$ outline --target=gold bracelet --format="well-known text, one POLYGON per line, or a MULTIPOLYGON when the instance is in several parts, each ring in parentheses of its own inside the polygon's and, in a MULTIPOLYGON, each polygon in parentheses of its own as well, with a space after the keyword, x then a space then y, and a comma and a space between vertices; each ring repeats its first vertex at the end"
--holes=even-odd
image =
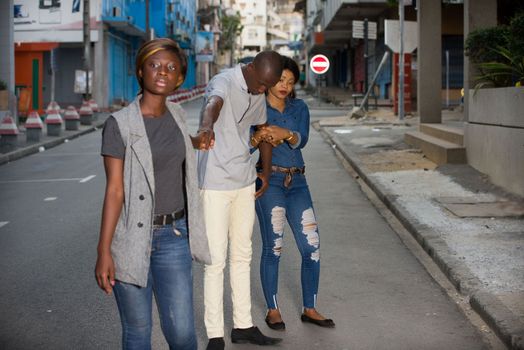
POLYGON ((286 138, 284 139, 289 142, 293 139, 295 135, 294 132, 290 131, 290 135, 286 138))
POLYGON ((256 139, 254 135, 251 138, 251 143, 253 147, 257 147, 260 141, 256 139))

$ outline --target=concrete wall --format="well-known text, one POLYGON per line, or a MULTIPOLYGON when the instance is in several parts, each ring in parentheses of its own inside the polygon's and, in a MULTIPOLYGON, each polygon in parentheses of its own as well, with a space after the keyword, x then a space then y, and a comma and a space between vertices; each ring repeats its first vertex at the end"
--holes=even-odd
POLYGON ((469 93, 469 121, 466 125, 465 140, 468 162, 472 166, 478 170, 490 176, 492 182, 514 193, 524 196, 524 121, 522 115, 524 108, 524 88, 509 87, 511 88, 479 89, 476 94, 471 89, 469 93))
MULTIPOLYGON (((75 70, 83 68, 83 47, 61 47, 56 50, 57 69, 55 77, 55 97, 59 105, 63 108, 72 105, 79 107, 82 102, 82 94, 78 94, 74 93, 74 88, 75 70)), ((43 103, 44 109, 49 104, 51 91, 50 56, 49 52, 44 52, 43 93, 43 103)))
MULTIPOLYGON (((464 40, 466 41, 469 34, 471 32, 478 29, 492 27, 497 25, 497 0, 464 0, 464 40)), ((475 85, 475 77, 478 73, 473 65, 469 61, 468 56, 464 56, 464 91, 467 91, 475 85)), ((468 121, 471 114, 469 110, 469 94, 465 94, 464 105, 464 117, 465 121, 468 121)))
POLYGON ((479 89, 475 92, 472 88, 470 91, 470 122, 494 125, 524 128, 524 88, 507 87, 505 88, 479 89))

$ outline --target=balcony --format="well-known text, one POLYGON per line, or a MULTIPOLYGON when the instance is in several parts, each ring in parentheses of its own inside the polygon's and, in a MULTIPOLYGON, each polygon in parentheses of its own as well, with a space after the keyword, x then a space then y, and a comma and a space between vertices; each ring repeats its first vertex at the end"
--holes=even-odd
POLYGON ((133 36, 141 37, 145 39, 146 35, 145 31, 141 28, 135 25, 133 17, 129 16, 122 16, 118 17, 112 16, 102 16, 101 18, 104 23, 116 30, 124 33, 128 35, 133 36))

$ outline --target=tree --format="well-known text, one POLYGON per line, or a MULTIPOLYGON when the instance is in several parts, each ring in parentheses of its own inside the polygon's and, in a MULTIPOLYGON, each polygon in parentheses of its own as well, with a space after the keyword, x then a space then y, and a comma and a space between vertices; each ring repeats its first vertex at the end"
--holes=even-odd
POLYGON ((231 52, 230 61, 230 65, 233 66, 233 60, 235 45, 235 41, 237 37, 241 35, 243 28, 240 21, 241 21, 240 15, 238 12, 234 15, 223 15, 221 18, 221 27, 222 33, 220 39, 220 45, 219 45, 221 52, 228 50, 231 52))

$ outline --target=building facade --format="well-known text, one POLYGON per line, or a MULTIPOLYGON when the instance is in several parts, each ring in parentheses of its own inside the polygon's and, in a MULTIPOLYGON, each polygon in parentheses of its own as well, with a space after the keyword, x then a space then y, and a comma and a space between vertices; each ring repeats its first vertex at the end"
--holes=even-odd
POLYGON ((237 57, 239 58, 253 56, 260 51, 265 49, 267 46, 267 5, 266 1, 248 0, 234 0, 232 3, 232 9, 240 14, 243 29, 241 34, 238 38, 236 44, 238 51, 237 57))
MULTIPOLYGON (((146 16, 149 12, 150 37, 170 37, 176 40, 188 55, 188 73, 183 88, 189 88, 195 86, 195 63, 193 46, 196 21, 196 0, 150 0, 148 12, 145 0, 90 0, 90 64, 93 75, 90 91, 99 105, 105 108, 114 104, 124 104, 134 99, 138 90, 138 86, 135 76, 135 65, 134 60, 138 48, 147 37, 146 25, 147 21, 146 16)), ((17 0, 14 5, 15 79, 21 112, 37 108, 41 113, 51 98, 64 105, 79 105, 83 98, 82 90, 78 88, 79 71, 84 71, 83 18, 83 1, 75 0, 53 0, 49 1, 17 0)))
POLYGON ((301 54, 303 46, 302 43, 302 37, 304 30, 303 14, 295 11, 295 1, 287 0, 269 0, 267 6, 267 40, 269 48, 276 51, 285 56, 292 57, 298 61, 302 58, 301 54))
MULTIPOLYGON (((333 67, 320 81, 324 86, 344 87, 355 92, 364 92, 365 74, 367 70, 367 81, 370 82, 385 52, 390 50, 385 44, 385 19, 398 20, 398 6, 389 4, 387 0, 336 0, 326 1, 304 0, 306 9, 306 27, 305 34, 306 52, 309 57, 320 52, 329 57, 333 67), (368 40, 367 55, 367 68, 365 62, 365 51, 363 39, 353 37, 352 21, 365 21, 376 23, 376 39, 368 40)), ((442 1, 442 63, 443 68, 442 81, 442 88, 446 88, 446 79, 449 83, 450 95, 453 103, 458 103, 460 99, 460 90, 463 85, 462 75, 463 69, 463 37, 462 18, 463 6, 461 1, 442 1), (445 76, 446 68, 447 63, 449 75, 445 76), (449 59, 446 64, 446 52, 447 50, 449 59)), ((393 75, 393 61, 391 55, 378 77, 376 83, 375 92, 381 99, 392 99, 394 79, 393 75)), ((416 50, 412 56, 411 88, 411 97, 417 99, 417 56, 416 50)), ((411 2, 410 6, 405 6, 405 20, 417 22, 417 15, 416 2, 411 2)), ((315 75, 308 71, 308 83, 314 87, 319 81, 315 75)))

